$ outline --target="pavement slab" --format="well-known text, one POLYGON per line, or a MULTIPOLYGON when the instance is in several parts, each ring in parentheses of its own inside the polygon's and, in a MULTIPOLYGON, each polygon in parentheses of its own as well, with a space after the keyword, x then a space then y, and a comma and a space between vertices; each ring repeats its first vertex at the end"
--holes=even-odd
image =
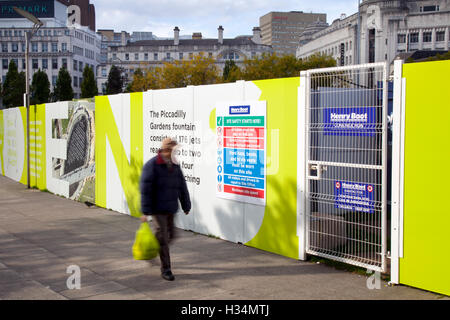
POLYGON ((171 300, 175 299, 202 300, 250 300, 254 299, 281 300, 405 300, 450 300, 441 295, 405 286, 390 286, 383 280, 379 289, 369 290, 367 284, 368 276, 341 270, 323 264, 295 260, 257 249, 188 231, 178 230, 178 236, 171 245, 172 270, 176 278, 172 283, 161 278, 159 257, 149 261, 137 261, 133 259, 131 250, 139 223, 138 219, 94 206, 90 208, 84 204, 26 187, 0 175, 0 299, 58 300, 63 299, 112 300, 171 300), (70 265, 80 269, 80 289, 69 289, 67 283, 72 274, 67 272, 70 265))

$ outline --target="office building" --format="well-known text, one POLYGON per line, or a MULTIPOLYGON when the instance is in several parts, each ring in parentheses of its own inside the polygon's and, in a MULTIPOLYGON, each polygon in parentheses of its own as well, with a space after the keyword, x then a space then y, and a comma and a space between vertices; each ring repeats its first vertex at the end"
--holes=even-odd
POLYGON ((1 62, 0 71, 2 78, 2 82, 4 82, 10 61, 15 60, 19 72, 25 71, 25 32, 31 29, 32 23, 19 15, 12 9, 13 5, 23 8, 29 11, 44 23, 31 40, 29 49, 30 83, 35 72, 40 69, 46 72, 53 92, 60 67, 66 67, 72 78, 72 84, 75 98, 79 98, 81 94, 81 86, 83 69, 86 65, 92 68, 95 75, 100 56, 100 37, 91 28, 96 26, 92 22, 92 15, 95 19, 94 7, 87 1, 74 1, 54 0, 32 1, 0 1, 0 58, 1 62), (83 11, 76 3, 87 4, 88 11, 83 11), (86 17, 85 25, 80 24, 84 17, 86 17))
POLYGON ((260 26, 262 38, 262 44, 271 45, 276 53, 281 55, 286 54, 295 54, 299 41, 299 37, 306 27, 312 23, 318 21, 326 24, 326 14, 309 13, 305 13, 301 11, 293 11, 289 12, 271 12, 261 17, 260 18, 260 26))

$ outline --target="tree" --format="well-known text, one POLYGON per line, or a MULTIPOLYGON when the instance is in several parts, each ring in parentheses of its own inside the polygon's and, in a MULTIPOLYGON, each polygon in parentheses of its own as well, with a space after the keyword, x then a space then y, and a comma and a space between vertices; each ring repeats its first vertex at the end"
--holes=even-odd
POLYGON ((133 92, 144 91, 151 89, 174 88, 185 87, 191 85, 201 85, 212 84, 220 82, 221 78, 218 73, 218 69, 213 58, 206 57, 201 53, 190 60, 178 60, 173 62, 167 63, 161 68, 158 67, 145 70, 137 69, 134 73, 133 80, 127 88, 127 91, 133 92))
POLYGON ((98 90, 93 70, 88 66, 86 65, 83 71, 83 79, 81 85, 81 98, 91 98, 97 95, 98 95, 98 90))
POLYGON ((72 82, 71 77, 68 71, 63 67, 59 71, 56 83, 53 94, 53 100, 56 101, 68 101, 72 100, 74 95, 72 86, 72 82))
POLYGON ((34 73, 30 90, 31 91, 30 104, 40 104, 49 102, 50 96, 50 83, 48 79, 47 73, 39 69, 36 73, 34 73))
POLYGON ((160 70, 155 70, 154 78, 157 82, 160 88, 177 88, 192 85, 204 85, 218 83, 220 80, 218 69, 213 58, 207 57, 201 52, 190 60, 180 60, 169 63, 165 63, 164 67, 160 70))
POLYGON ((126 92, 142 92, 148 90, 148 86, 146 80, 146 76, 143 71, 139 68, 134 71, 133 77, 133 81, 127 86, 126 92))
POLYGON ((336 65, 336 61, 332 56, 324 54, 316 53, 306 58, 301 60, 301 70, 304 70, 320 68, 335 67, 336 65))
POLYGON ((238 79, 234 79, 234 75, 239 73, 240 70, 238 70, 239 68, 236 64, 234 60, 229 60, 225 61, 225 64, 223 72, 223 82, 233 82, 237 80, 238 79))
POLYGON ((108 79, 106 85, 106 94, 113 94, 122 93, 123 81, 119 68, 114 65, 113 65, 110 70, 108 77, 108 79))
POLYGON ((262 56, 251 59, 244 59, 242 70, 236 69, 231 70, 228 76, 228 81, 245 80, 255 80, 277 78, 281 78, 299 76, 300 71, 310 69, 336 66, 336 61, 330 56, 319 54, 315 54, 305 59, 298 59, 293 55, 287 55, 279 56, 274 53, 264 53, 262 56))
POLYGON ((9 64, 8 71, 6 75, 5 81, 3 84, 2 92, 3 102, 4 106, 8 108, 22 106, 24 101, 23 99, 25 91, 25 76, 24 72, 18 73, 18 69, 16 63, 12 59, 9 64))

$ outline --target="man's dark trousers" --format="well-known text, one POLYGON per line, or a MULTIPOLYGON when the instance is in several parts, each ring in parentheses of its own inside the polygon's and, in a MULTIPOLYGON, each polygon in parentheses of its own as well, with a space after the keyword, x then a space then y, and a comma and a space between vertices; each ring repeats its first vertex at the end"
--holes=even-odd
POLYGON ((154 230, 156 238, 157 238, 160 244, 160 248, 161 272, 163 273, 167 271, 171 270, 171 266, 169 250, 169 244, 175 237, 174 218, 174 214, 153 214, 152 217, 153 230, 154 230))

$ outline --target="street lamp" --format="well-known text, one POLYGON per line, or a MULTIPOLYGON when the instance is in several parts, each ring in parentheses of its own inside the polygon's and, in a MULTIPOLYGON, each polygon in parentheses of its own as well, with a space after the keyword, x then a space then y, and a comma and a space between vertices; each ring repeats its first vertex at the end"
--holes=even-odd
POLYGON ((39 29, 39 28, 43 26, 43 22, 30 13, 24 10, 17 7, 13 7, 14 11, 18 14, 32 22, 33 26, 31 31, 25 31, 25 60, 26 66, 26 90, 24 99, 27 112, 27 184, 28 190, 30 187, 30 117, 29 112, 30 102, 29 97, 30 93, 29 82, 29 43, 31 39, 36 33, 39 29))

